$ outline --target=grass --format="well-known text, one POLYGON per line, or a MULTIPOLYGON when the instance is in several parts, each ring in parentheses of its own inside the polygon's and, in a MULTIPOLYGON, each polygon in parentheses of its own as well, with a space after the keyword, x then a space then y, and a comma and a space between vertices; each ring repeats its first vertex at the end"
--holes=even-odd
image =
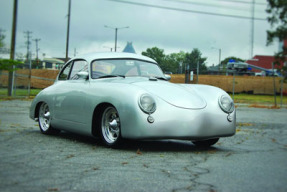
MULTIPOLYGON (((239 103, 256 104, 270 104, 268 105, 274 104, 274 96, 272 95, 261 95, 243 94, 236 94, 235 93, 234 98, 235 103, 239 103)), ((280 95, 277 95, 276 98, 277 104, 280 104, 281 100, 281 99, 280 95)), ((283 104, 287 104, 287 96, 283 96, 283 104)), ((230 96, 232 97, 232 93, 230 96)))
MULTIPOLYGON (((27 98, 28 96, 28 89, 18 89, 14 90, 14 95, 12 97, 8 96, 8 89, 6 88, 1 88, 0 91, 0 100, 7 100, 17 98, 24 98, 22 97, 27 98)), ((30 98, 34 98, 42 89, 31 89, 30 92, 30 98)))

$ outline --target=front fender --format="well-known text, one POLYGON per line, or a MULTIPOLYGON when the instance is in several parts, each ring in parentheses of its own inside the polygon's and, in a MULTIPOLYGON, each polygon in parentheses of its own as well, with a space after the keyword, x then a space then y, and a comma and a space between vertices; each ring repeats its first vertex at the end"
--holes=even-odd
POLYGON ((38 118, 37 112, 38 108, 38 105, 43 102, 47 103, 51 111, 52 109, 53 111, 53 106, 52 99, 48 96, 47 95, 47 91, 50 87, 47 88, 39 92, 33 100, 30 107, 29 117, 34 120, 36 120, 36 118, 38 118))

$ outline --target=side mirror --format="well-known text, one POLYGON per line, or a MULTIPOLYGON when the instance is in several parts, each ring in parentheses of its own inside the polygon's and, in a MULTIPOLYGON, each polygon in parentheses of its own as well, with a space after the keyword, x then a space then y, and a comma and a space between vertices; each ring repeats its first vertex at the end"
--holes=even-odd
POLYGON ((165 75, 165 78, 168 82, 171 78, 171 76, 166 74, 165 75))
POLYGON ((79 78, 87 80, 89 76, 89 73, 85 71, 81 71, 77 73, 77 74, 79 78))

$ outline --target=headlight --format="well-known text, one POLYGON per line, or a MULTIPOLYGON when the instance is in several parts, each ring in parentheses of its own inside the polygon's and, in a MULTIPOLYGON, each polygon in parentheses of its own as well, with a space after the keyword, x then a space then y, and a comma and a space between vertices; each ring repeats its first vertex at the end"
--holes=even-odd
POLYGON ((219 104, 222 110, 227 113, 232 113, 234 110, 234 104, 232 100, 229 96, 225 95, 222 95, 219 99, 219 104))
POLYGON ((142 111, 149 114, 153 113, 156 109, 156 105, 155 101, 151 96, 147 94, 143 94, 143 96, 142 94, 139 100, 139 105, 142 111))

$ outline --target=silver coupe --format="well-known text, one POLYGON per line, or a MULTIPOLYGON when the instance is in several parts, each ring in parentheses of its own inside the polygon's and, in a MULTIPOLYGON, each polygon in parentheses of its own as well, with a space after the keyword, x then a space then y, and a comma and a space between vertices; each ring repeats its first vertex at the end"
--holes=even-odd
POLYGON ((118 146, 123 139, 170 139, 191 140, 195 145, 204 146, 210 146, 216 143, 220 137, 234 136, 236 129, 236 114, 233 101, 225 91, 216 87, 204 85, 180 84, 169 83, 170 76, 164 75, 157 63, 153 59, 140 55, 129 53, 95 53, 74 58, 67 62, 60 72, 54 84, 40 92, 33 101, 30 108, 30 118, 38 121, 41 132, 45 134, 52 134, 64 130, 101 138, 106 145, 113 147, 118 146))

